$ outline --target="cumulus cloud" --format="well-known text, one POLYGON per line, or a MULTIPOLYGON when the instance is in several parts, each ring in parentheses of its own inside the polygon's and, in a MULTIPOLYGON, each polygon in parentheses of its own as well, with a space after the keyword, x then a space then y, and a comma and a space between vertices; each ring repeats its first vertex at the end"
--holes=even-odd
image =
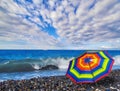
POLYGON ((120 31, 120 17, 119 19, 120 11, 120 1, 118 0, 99 0, 101 1, 93 0, 73 0, 75 1, 69 0, 60 0, 62 1, 54 0, 49 0, 45 2, 44 0, 34 0, 29 2, 25 0, 2 0, 0 3, 0 19, 1 17, 0 24, 0 40, 4 45, 6 44, 1 41, 8 41, 13 45, 18 45, 20 48, 20 44, 24 49, 23 45, 30 46, 30 48, 45 48, 49 49, 53 48, 66 49, 66 48, 71 49, 119 49, 120 47, 120 35, 119 37, 120 31), (53 31, 48 28, 51 27, 55 29, 54 34, 50 32, 53 31), (21 43, 17 43, 19 42, 23 42, 21 43))
POLYGON ((11 0, 8 1, 11 2, 6 4, 5 2, 8 2, 4 0, 1 4, 3 9, 1 10, 0 11, 0 19, 1 17, 0 24, 0 36, 1 48, 18 48, 22 49, 25 48, 37 48, 42 49, 40 48, 45 49, 54 48, 54 47, 57 43, 58 42, 55 38, 51 36, 47 33, 43 32, 36 24, 37 23, 34 23, 35 22, 39 22, 37 24, 38 24, 42 21, 39 21, 39 19, 34 17, 33 20, 35 21, 33 22, 32 23, 32 19, 31 18, 31 22, 25 18, 23 18, 23 16, 30 15, 30 14, 27 10, 22 7, 22 10, 19 5, 18 5, 14 2, 11 0), (12 6, 9 6, 10 5, 12 6))

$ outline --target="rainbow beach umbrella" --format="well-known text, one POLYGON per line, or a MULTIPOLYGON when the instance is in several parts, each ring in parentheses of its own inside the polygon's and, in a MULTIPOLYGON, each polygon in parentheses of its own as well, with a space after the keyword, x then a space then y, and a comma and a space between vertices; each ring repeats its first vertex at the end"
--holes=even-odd
POLYGON ((114 60, 110 57, 106 51, 90 51, 92 52, 87 52, 77 58, 76 58, 71 61, 70 62, 66 75, 69 78, 75 83, 93 83, 101 79, 109 74, 111 70, 112 66, 114 62, 114 60))

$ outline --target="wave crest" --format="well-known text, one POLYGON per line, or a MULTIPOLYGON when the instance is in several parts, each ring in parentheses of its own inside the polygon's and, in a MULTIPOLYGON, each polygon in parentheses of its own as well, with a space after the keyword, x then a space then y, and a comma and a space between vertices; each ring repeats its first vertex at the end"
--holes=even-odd
MULTIPOLYGON (((68 58, 60 57, 56 57, 58 58, 48 58, 44 59, 46 58, 42 59, 31 59, 15 60, 5 60, 4 62, 4 60, 0 62, 0 72, 22 72, 27 71, 42 70, 57 69, 67 69, 69 64, 70 60, 74 59, 74 57, 68 58)), ((120 65, 120 55, 116 55, 118 56, 114 56, 113 58, 115 61, 114 66, 116 65, 120 65)))
POLYGON ((5 62, 0 64, 0 72, 20 72, 29 71, 40 70, 44 70, 59 69, 67 69, 68 65, 70 60, 74 58, 63 58, 57 57, 59 58, 54 58, 40 59, 31 59, 17 60, 11 60, 5 61, 5 62))
POLYGON ((114 56, 113 58, 115 61, 114 65, 120 65, 120 55, 116 55, 118 56, 114 56))

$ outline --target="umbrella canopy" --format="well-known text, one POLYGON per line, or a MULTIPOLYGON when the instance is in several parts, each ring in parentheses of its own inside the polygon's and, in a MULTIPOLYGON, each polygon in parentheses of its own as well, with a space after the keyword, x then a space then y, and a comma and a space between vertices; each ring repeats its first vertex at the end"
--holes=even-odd
POLYGON ((112 66, 114 62, 114 60, 109 56, 107 52, 103 51, 99 51, 95 52, 87 52, 80 56, 81 57, 76 58, 71 61, 70 62, 66 75, 68 77, 74 82, 77 83, 91 83, 95 82, 108 75, 108 73, 110 73, 112 66))

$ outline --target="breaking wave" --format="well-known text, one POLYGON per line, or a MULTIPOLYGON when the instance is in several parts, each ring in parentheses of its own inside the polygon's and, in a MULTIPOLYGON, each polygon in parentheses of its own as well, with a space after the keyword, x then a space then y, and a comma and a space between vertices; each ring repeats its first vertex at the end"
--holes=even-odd
MULTIPOLYGON (((48 58, 44 59, 46 58, 41 59, 43 58, 39 59, 28 59, 16 60, 12 60, 0 59, 0 73, 9 72, 25 72, 32 71, 41 70, 45 70, 60 69, 67 69, 69 64, 69 61, 73 59, 75 57, 67 58, 62 57, 58 57, 56 58, 48 58)), ((120 55, 117 55, 112 58, 115 60, 114 66, 120 66, 120 55)))
POLYGON ((118 56, 114 56, 113 58, 115 61, 114 65, 120 65, 120 55, 116 55, 118 56))
POLYGON ((1 61, 0 66, 0 71, 1 73, 6 72, 25 72, 30 71, 41 70, 45 70, 60 69, 67 69, 68 65, 70 60, 74 58, 63 58, 57 57, 59 58, 54 58, 40 59, 30 59, 16 60, 9 60, 1 61))

